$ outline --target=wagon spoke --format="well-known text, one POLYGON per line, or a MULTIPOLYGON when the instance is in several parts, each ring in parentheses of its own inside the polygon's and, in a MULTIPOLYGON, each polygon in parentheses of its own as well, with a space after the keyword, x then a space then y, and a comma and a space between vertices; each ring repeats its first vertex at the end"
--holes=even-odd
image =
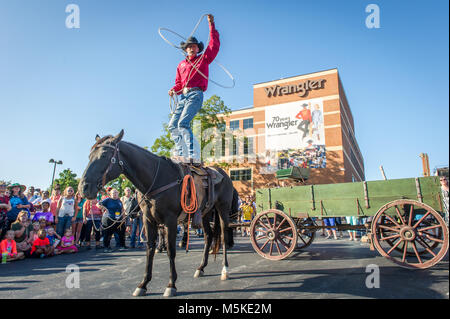
POLYGON ((293 237, 285 236, 283 238, 279 238, 284 241, 284 239, 286 239, 290 241, 293 241, 293 237))
POLYGON ((387 255, 391 255, 389 254, 403 241, 401 240, 400 240, 393 246, 392 247, 387 253, 387 255))
POLYGON ((395 205, 395 210, 400 220, 401 220, 402 224, 405 224, 405 221, 403 219, 403 217, 402 217, 397 205, 395 205))
POLYGON ((270 240, 271 239, 267 239, 267 240, 260 249, 262 251, 270 240))
POLYGON ((281 239, 279 240, 282 245, 287 249, 289 249, 289 245, 285 242, 283 242, 285 241, 281 239))
POLYGON ((268 237, 266 236, 268 235, 261 235, 255 238, 256 240, 260 240, 268 237))
POLYGON ((411 226, 412 224, 412 220, 413 214, 414 208, 413 210, 414 206, 415 205, 411 205, 410 211, 409 214, 409 218, 408 225, 411 226))
POLYGON ((415 243, 413 240, 412 245, 413 249, 418 260, 421 265, 423 263, 417 250, 417 248, 415 243))
POLYGON ((275 241, 276 247, 279 254, 280 256, 282 254, 279 246, 278 241, 275 241))
MULTIPOLYGON (((425 233, 425 237, 430 240, 441 243, 444 243, 444 241, 435 237, 434 237, 427 233, 425 233)), ((421 236, 423 235, 419 232, 419 233, 421 236)))
POLYGON ((420 224, 430 213, 430 211, 427 211, 427 213, 413 226, 414 230, 419 224, 420 226, 420 224))
POLYGON ((269 231, 269 228, 263 223, 261 219, 259 221, 258 219, 258 224, 263 227, 268 231, 269 231))
POLYGON ((264 215, 265 219, 266 219, 268 224, 270 228, 273 228, 272 223, 271 225, 270 219, 266 216, 268 215, 264 215))
POLYGON ((400 234, 397 234, 387 237, 380 238, 380 241, 393 239, 396 238, 400 237, 400 234))
POLYGON ((425 248, 426 250, 427 251, 435 257, 436 257, 436 254, 430 249, 431 247, 425 242, 421 239, 417 238, 417 242, 425 248))
POLYGON ((307 242, 301 237, 303 236, 298 236, 298 239, 299 237, 306 246, 307 242))
POLYGON ((279 232, 279 233, 283 233, 287 231, 292 230, 292 227, 288 227, 290 228, 286 228, 280 231, 279 232))
POLYGON ((285 217, 282 221, 276 228, 278 230, 281 226, 286 220, 286 219, 285 217))
POLYGON ((404 263, 406 259, 407 250, 408 246, 408 241, 405 241, 404 243, 404 247, 402 261, 404 263))
POLYGON ((442 226, 440 225, 433 225, 435 226, 430 226, 418 229, 416 230, 420 232, 421 232, 432 229, 436 228, 440 228, 442 226))
POLYGON ((388 215, 386 213, 385 217, 395 224, 397 227, 401 228, 401 226, 393 219, 388 215))
POLYGON ((390 227, 383 225, 379 225, 379 228, 381 228, 389 230, 394 232, 398 232, 401 230, 399 229, 390 227))
POLYGON ((270 246, 269 255, 272 255, 273 247, 273 241, 271 241, 270 246))

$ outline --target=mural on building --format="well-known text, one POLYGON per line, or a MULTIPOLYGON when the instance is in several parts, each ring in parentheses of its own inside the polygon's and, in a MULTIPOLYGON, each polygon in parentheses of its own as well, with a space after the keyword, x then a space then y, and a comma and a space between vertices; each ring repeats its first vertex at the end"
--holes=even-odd
POLYGON ((277 170, 294 166, 313 168, 326 168, 326 156, 324 126, 323 111, 323 99, 311 99, 309 100, 299 101, 265 107, 265 142, 266 148, 265 161, 266 165, 263 170, 266 173, 273 173, 277 170))

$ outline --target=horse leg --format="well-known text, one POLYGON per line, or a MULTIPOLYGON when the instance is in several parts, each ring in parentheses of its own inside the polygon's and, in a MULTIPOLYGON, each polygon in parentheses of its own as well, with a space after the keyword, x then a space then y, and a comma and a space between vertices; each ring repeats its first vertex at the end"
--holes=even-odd
POLYGON ((156 242, 157 232, 157 224, 153 222, 148 221, 148 220, 144 215, 145 221, 145 229, 147 237, 146 254, 146 269, 143 281, 139 284, 133 294, 133 296, 145 296, 147 289, 147 284, 151 281, 152 275, 153 258, 154 258, 156 242))
POLYGON ((208 265, 209 250, 211 246, 212 242, 212 232, 209 221, 209 216, 207 216, 208 214, 202 218, 202 222, 204 233, 204 240, 205 242, 202 261, 200 265, 197 269, 194 275, 194 278, 202 277, 204 273, 204 268, 208 265))
POLYGON ((176 295, 176 288, 175 283, 177 279, 177 274, 175 265, 176 247, 176 233, 177 225, 176 220, 170 224, 165 226, 166 235, 167 253, 169 258, 170 264, 170 276, 169 283, 164 293, 164 297, 171 297, 176 295))
POLYGON ((221 208, 217 208, 219 214, 220 220, 221 234, 221 238, 223 250, 223 266, 221 276, 221 280, 226 280, 229 278, 227 254, 227 247, 228 235, 227 231, 228 223, 228 215, 229 217, 228 211, 222 207, 221 208))

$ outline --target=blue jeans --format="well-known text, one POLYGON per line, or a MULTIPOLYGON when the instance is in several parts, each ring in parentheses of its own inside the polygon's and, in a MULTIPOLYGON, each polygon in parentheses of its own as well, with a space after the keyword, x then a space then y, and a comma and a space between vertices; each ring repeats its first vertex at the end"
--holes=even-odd
POLYGON ((72 222, 71 221, 72 217, 70 216, 66 216, 62 217, 58 217, 57 231, 56 229, 56 231, 61 237, 64 236, 64 233, 67 228, 71 227, 72 222))
POLYGON ((135 247, 136 241, 136 236, 137 238, 137 244, 138 246, 141 245, 140 234, 141 234, 142 226, 142 218, 140 217, 136 217, 138 218, 132 219, 132 223, 130 241, 130 247, 135 247), (138 235, 136 235, 136 231, 138 231, 138 235))
POLYGON ((185 95, 180 95, 180 99, 169 122, 168 129, 171 134, 171 137, 175 144, 175 155, 193 159, 200 160, 200 147, 197 140, 193 137, 193 133, 190 126, 191 121, 201 108, 203 101, 203 91, 192 91, 185 95))

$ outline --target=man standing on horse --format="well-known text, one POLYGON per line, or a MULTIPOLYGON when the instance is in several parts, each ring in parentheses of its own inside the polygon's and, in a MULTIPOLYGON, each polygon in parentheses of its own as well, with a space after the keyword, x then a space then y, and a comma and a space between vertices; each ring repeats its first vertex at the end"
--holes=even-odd
POLYGON ((203 101, 203 92, 206 91, 208 84, 209 64, 214 60, 218 53, 220 45, 219 34, 215 28, 214 18, 212 14, 208 14, 208 20, 210 32, 210 42, 204 53, 200 55, 204 48, 203 42, 199 42, 195 37, 189 37, 186 42, 181 42, 181 48, 186 52, 186 58, 178 64, 175 85, 170 89, 168 93, 171 97, 175 95, 180 95, 180 99, 176 106, 168 126, 172 139, 175 143, 175 155, 173 159, 184 162, 200 163, 200 147, 198 141, 193 137, 193 133, 190 125, 191 121, 201 108, 203 101))

